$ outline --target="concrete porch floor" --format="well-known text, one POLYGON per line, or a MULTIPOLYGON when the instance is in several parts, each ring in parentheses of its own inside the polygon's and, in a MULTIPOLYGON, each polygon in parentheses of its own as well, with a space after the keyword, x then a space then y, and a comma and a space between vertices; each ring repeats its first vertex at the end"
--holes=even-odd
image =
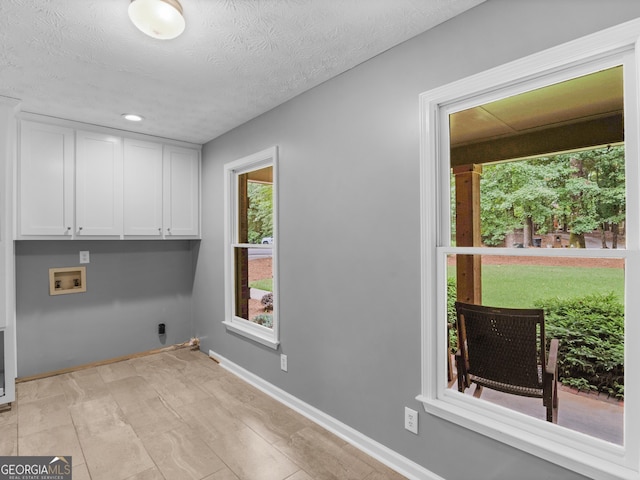
MULTIPOLYGON (((623 402, 607 399, 605 395, 587 394, 579 393, 566 387, 559 385, 558 396, 559 401, 558 412, 558 425, 619 445, 623 445, 623 419, 624 409, 623 402)), ((499 392, 484 388, 481 396, 482 400, 488 401, 542 420, 546 419, 546 409, 542 406, 542 399, 523 397, 499 392)), ((464 392, 469 395, 473 395, 475 384, 464 392)), ((458 388, 455 380, 450 384, 450 388, 458 388)))

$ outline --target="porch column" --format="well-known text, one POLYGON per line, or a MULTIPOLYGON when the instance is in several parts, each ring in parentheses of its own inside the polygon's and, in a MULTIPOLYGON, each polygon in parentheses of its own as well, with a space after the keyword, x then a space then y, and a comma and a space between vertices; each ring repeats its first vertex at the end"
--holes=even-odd
MULTIPOLYGON (((481 246, 480 195, 480 178, 483 166, 474 164, 453 167, 453 172, 455 177, 456 207, 456 245, 466 247, 481 246)), ((481 257, 477 255, 456 255, 457 271, 457 300, 466 303, 481 304, 481 257)))
MULTIPOLYGON (((249 306, 250 290, 249 285, 248 248, 235 248, 235 315, 244 319, 249 320, 249 306)), ((237 239, 238 243, 248 243, 248 216, 247 214, 249 206, 248 189, 248 174, 242 174, 238 176, 237 194, 238 208, 238 227, 237 239)))

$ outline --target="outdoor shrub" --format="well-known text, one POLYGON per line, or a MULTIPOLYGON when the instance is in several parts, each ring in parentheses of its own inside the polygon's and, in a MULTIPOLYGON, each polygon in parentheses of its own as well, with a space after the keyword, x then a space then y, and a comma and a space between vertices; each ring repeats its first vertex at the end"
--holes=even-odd
POLYGON ((264 310, 265 312, 272 311, 273 309, 273 292, 272 294, 271 292, 264 295, 261 300, 261 304, 264 306, 264 310))
POLYGON ((273 326, 273 316, 269 314, 260 314, 253 318, 253 322, 264 326, 268 328, 272 328, 273 326))
POLYGON ((558 365, 560 381, 564 384, 578 389, 602 392, 619 399, 624 399, 624 307, 613 293, 606 295, 592 295, 570 299, 547 299, 539 302, 537 306, 545 310, 545 325, 547 342, 556 337, 559 341, 558 365))

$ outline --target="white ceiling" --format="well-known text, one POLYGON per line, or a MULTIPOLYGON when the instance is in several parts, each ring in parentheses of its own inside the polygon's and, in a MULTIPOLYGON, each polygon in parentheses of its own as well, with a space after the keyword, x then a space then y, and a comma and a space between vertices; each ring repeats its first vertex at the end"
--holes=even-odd
POLYGON ((187 24, 184 34, 174 40, 155 40, 138 31, 127 17, 128 0, 0 0, 0 95, 21 100, 22 111, 197 143, 204 143, 299 94, 436 25, 480 3, 485 0, 181 0, 187 24), (136 112, 146 117, 142 124, 132 124, 120 118, 124 112, 136 112))

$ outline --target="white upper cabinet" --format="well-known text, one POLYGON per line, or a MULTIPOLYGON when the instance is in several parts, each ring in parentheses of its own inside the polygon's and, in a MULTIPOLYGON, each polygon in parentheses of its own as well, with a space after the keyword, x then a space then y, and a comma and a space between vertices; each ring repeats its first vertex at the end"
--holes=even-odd
POLYGON ((163 149, 162 144, 130 139, 124 139, 124 235, 162 236, 163 216, 163 149))
POLYGON ((106 236, 121 235, 123 231, 123 164, 122 137, 82 131, 76 131, 76 236, 106 236))
POLYGON ((200 162, 198 150, 179 147, 175 146, 165 145, 164 150, 164 231, 165 237, 180 236, 195 237, 199 235, 200 162))
POLYGON ((18 171, 18 196, 19 202, 18 229, 19 235, 35 235, 72 236, 74 227, 74 133, 72 129, 23 121, 21 125, 20 160, 18 171))
POLYGON ((200 149, 160 143, 139 138, 125 138, 112 134, 105 128, 100 132, 76 130, 67 126, 44 124, 25 119, 21 121, 20 153, 18 161, 17 239, 54 239, 199 238, 200 208, 200 149))

